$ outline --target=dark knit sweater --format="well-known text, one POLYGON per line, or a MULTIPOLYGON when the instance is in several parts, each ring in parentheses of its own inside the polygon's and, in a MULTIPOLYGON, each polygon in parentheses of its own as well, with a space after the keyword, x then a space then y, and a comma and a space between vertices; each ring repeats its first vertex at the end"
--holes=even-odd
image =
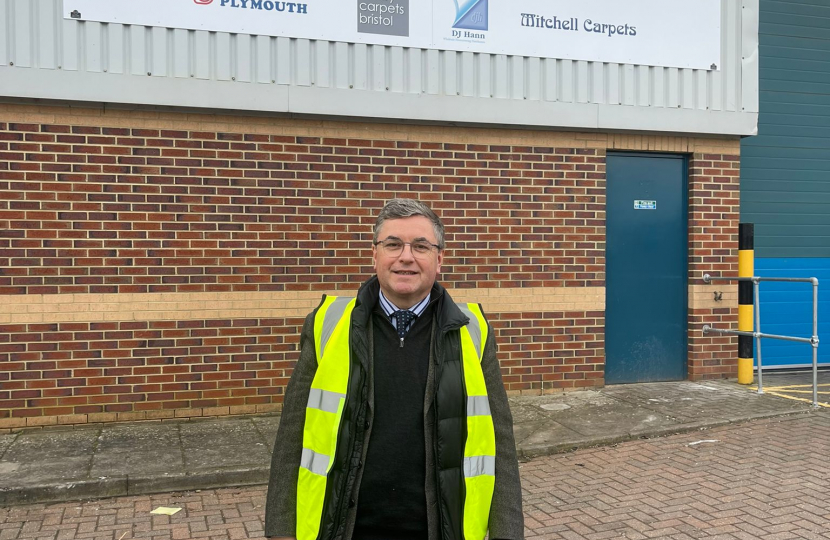
POLYGON ((428 535, 425 490, 424 398, 427 380, 433 307, 431 304, 413 323, 405 338, 403 347, 387 316, 378 308, 373 314, 373 340, 374 420, 359 493, 357 515, 353 539, 358 540, 426 540, 428 535))

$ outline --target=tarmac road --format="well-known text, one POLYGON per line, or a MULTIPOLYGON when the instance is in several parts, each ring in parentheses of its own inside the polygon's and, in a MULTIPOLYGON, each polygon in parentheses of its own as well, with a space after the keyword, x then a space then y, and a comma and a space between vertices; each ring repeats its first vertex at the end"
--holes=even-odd
MULTIPOLYGON (((756 421, 659 438, 635 441, 538 458, 521 464, 528 539, 691 538, 748 539, 830 538, 830 507, 826 493, 830 493, 830 416, 825 411, 756 421)), ((265 487, 256 487, 116 498, 88 502, 22 506, 0 509, 0 540, 31 539, 95 539, 124 540, 132 538, 175 539, 198 538, 223 539, 261 538, 265 487), (159 506, 183 508, 173 516, 151 515, 150 511, 159 506)))

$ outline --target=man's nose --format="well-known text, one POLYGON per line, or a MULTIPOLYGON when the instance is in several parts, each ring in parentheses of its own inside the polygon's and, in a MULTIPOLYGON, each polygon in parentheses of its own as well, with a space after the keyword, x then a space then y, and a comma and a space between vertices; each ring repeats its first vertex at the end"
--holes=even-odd
POLYGON ((414 259, 414 254, 412 250, 412 247, 410 243, 404 243, 402 250, 398 257, 400 259, 409 260, 414 259))

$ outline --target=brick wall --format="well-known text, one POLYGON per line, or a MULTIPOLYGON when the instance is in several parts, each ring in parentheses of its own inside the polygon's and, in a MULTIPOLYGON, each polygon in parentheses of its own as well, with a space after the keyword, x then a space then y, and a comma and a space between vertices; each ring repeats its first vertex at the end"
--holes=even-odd
MULTIPOLYGON (((449 247, 441 280, 458 300, 481 300, 497 332, 504 380, 509 391, 535 393, 603 384, 605 151, 609 149, 658 150, 693 154, 690 179, 690 284, 699 282, 700 269, 732 269, 736 264, 738 142, 702 139, 382 125, 241 117, 0 105, 0 296, 0 429, 29 425, 275 411, 298 353, 297 330, 322 293, 351 294, 370 273, 371 224, 386 198, 408 195, 428 202, 446 221, 449 247)), ((734 372, 734 347, 729 338, 698 338, 700 322, 713 315, 732 323, 736 310, 690 301, 690 377, 726 376, 734 372)))
POLYGON ((230 407, 271 403, 272 397, 288 380, 286 373, 293 365, 284 353, 296 350, 303 319, 225 320, 115 322, 8 325, 2 329, 11 336, 3 348, 13 360, 3 363, 1 402, 4 409, 10 409, 13 417, 29 417, 153 411, 171 411, 177 409, 205 409, 204 414, 227 414, 230 407))
MULTIPOLYGON (((740 200, 739 182, 740 176, 740 157, 737 152, 727 154, 717 153, 693 154, 690 163, 690 179, 689 208, 689 283, 700 283, 704 274, 738 276, 738 231, 740 200)), ((737 376, 737 338, 713 334, 703 336, 702 327, 706 324, 719 328, 737 330, 738 303, 737 298, 737 285, 718 283, 717 286, 698 287, 694 294, 690 294, 688 329, 689 356, 688 369, 689 377, 693 379, 732 377, 737 376), (726 291, 721 301, 715 301, 712 291, 726 291)))
POLYGON ((0 186, 9 209, 1 217, 9 225, 1 263, 6 269, 0 282, 0 294, 156 293, 164 292, 348 290, 371 270, 370 227, 385 199, 404 194, 428 201, 447 223, 452 254, 443 279, 452 287, 578 287, 603 285, 603 206, 596 201, 602 195, 604 159, 596 149, 394 141, 9 123, 0 125, 0 142, 9 148, 0 153, 9 170, 0 186), (534 254, 533 242, 556 249, 534 254))

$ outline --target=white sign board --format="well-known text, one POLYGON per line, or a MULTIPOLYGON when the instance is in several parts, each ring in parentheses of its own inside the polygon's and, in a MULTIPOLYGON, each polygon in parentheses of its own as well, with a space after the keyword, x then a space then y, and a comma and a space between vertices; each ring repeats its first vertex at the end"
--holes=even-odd
POLYGON ((717 70, 720 65, 721 0, 429 0, 303 0, 289 1, 255 0, 63 0, 64 16, 68 19, 150 26, 422 48, 657 66, 717 70))
POLYGON ((657 206, 657 201, 653 200, 634 200, 634 209, 649 210, 655 210, 657 206))

